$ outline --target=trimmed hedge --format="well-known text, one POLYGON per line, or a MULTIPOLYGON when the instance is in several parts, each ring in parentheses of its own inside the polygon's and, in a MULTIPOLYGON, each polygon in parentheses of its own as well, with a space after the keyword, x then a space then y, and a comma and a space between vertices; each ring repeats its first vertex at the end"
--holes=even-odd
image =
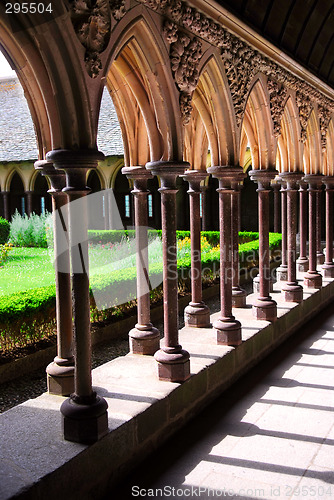
MULTIPOLYGON (((45 325, 53 321, 55 317, 55 285, 16 293, 1 298, 0 305, 0 342, 3 347, 15 345, 20 337, 24 337, 27 330, 31 332, 31 326, 45 325)), ((136 299, 136 288, 137 272, 136 267, 133 267, 97 276, 92 276, 90 280, 91 305, 96 311, 96 303, 102 309, 110 310, 117 302, 118 298, 114 296, 115 290, 120 290, 124 297, 125 290, 129 290, 124 303, 136 299)), ((239 245, 239 253, 240 265, 245 268, 255 267, 258 263, 259 240, 255 240, 239 245)), ((202 256, 203 277, 213 280, 219 275, 220 249, 215 249, 202 256)), ((179 281, 186 289, 190 282, 191 256, 178 260, 178 271, 179 281)), ((151 265, 149 272, 150 282, 155 286, 161 284, 163 269, 162 263, 151 265)), ((281 234, 270 233, 269 242, 272 259, 281 245, 281 234)), ((151 296, 162 296, 161 286, 151 291, 151 296)), ((210 237, 215 246, 218 232, 211 232, 210 237)), ((34 328, 34 334, 26 340, 36 339, 38 328, 34 328)), ((253 237, 259 233, 246 233, 245 238, 253 237)), ((183 231, 181 239, 190 233, 183 231)), ((45 328, 41 328, 41 336, 43 336, 45 328)))
MULTIPOLYGON (((131 239, 135 237, 135 230, 88 230, 88 236, 90 243, 97 244, 119 243, 126 237, 131 239)), ((213 246, 217 246, 219 243, 220 235, 220 231, 202 231, 201 235, 207 238, 208 242, 213 246)), ((240 244, 258 239, 259 237, 258 232, 239 231, 239 240, 240 244)), ((149 239, 157 237, 162 238, 162 231, 158 230, 148 229, 148 235, 149 239)), ((176 233, 177 240, 183 239, 190 236, 190 231, 177 230, 176 233)))
POLYGON ((10 233, 10 223, 5 219, 1 217, 0 218, 0 244, 4 244, 8 242, 9 237, 10 233))

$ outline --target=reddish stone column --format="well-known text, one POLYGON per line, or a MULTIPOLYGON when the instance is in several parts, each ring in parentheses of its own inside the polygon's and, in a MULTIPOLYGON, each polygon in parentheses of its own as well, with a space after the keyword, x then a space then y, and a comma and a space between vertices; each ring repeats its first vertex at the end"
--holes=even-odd
POLYGON ((280 185, 278 181, 278 179, 274 179, 271 184, 273 190, 274 200, 274 231, 275 233, 279 233, 281 228, 280 217, 280 192, 279 194, 280 189, 280 185))
POLYGON ((319 185, 319 188, 316 193, 316 231, 317 253, 317 264, 323 264, 325 260, 325 257, 322 250, 321 236, 322 228, 321 206, 322 198, 322 185, 319 185))
POLYGON ((270 266, 269 243, 269 203, 270 183, 277 173, 276 170, 253 170, 249 172, 251 179, 258 183, 258 190, 259 216, 259 271, 260 285, 259 296, 257 296, 253 304, 253 313, 256 319, 271 321, 277 320, 277 307, 276 303, 271 297, 269 293, 270 289, 270 266))
POLYGON ((208 217, 207 202, 207 198, 208 186, 206 185, 202 185, 200 189, 201 190, 202 202, 202 221, 201 228, 203 231, 207 231, 208 229, 209 224, 208 217))
POLYGON ((25 199, 26 213, 29 217, 32 214, 33 210, 33 195, 34 195, 33 191, 26 191, 25 194, 25 199))
POLYGON ((307 244, 306 246, 307 238, 307 183, 302 179, 298 182, 299 186, 299 227, 300 243, 299 256, 296 262, 298 271, 303 273, 307 271, 309 267, 309 261, 307 257, 307 244))
POLYGON ((325 186, 326 198, 326 245, 325 262, 322 268, 324 277, 334 278, 333 248, 333 229, 334 217, 333 203, 334 181, 334 176, 327 176, 323 178, 323 182, 325 186))
POLYGON ((207 169, 210 174, 219 180, 219 187, 217 190, 219 194, 220 243, 220 295, 221 309, 219 318, 212 324, 217 334, 217 343, 221 345, 240 345, 242 342, 240 321, 236 320, 232 313, 232 279, 233 271, 232 258, 231 217, 231 197, 235 183, 243 178, 243 171, 240 167, 218 166, 214 166, 207 169))
POLYGON ((161 188, 159 189, 161 196, 162 239, 163 247, 163 284, 164 306, 164 345, 156 352, 154 356, 157 362, 159 379, 175 382, 182 382, 186 380, 190 377, 190 364, 189 353, 183 349, 179 342, 178 315, 178 283, 177 260, 176 233, 176 181, 177 177, 183 175, 185 171, 190 165, 186 162, 160 161, 146 163, 146 166, 153 174, 159 176, 161 181, 161 188))
MULTIPOLYGON (((232 306, 238 308, 246 307, 246 300, 247 294, 245 290, 241 288, 239 282, 240 278, 239 251, 239 241, 240 219, 240 192, 242 180, 241 179, 242 175, 239 175, 240 180, 232 183, 231 206, 231 231, 232 263, 233 270, 232 279, 232 306)), ((247 175, 243 174, 243 178, 247 175)))
POLYGON ((286 302, 301 302, 303 299, 303 287, 297 282, 296 275, 296 242, 297 212, 297 191, 298 181, 302 178, 303 174, 298 172, 286 172, 279 174, 286 186, 287 200, 287 263, 288 267, 287 278, 287 282, 283 284, 282 291, 286 302))
POLYGON ((10 216, 9 197, 9 192, 7 191, 1 191, 0 193, 2 200, 2 217, 8 220, 10 220, 10 216))
POLYGON ((188 190, 190 206, 190 221, 191 243, 191 301, 184 311, 185 325, 187 326, 203 328, 210 326, 210 311, 208 307, 202 300, 202 276, 201 253, 201 229, 200 206, 201 187, 200 183, 206 179, 208 175, 206 171, 194 170, 186 170, 184 178, 189 184, 189 190, 188 190))
POLYGON ((147 189, 147 180, 152 177, 151 173, 143 166, 122 167, 122 173, 126 175, 128 179, 132 179, 135 187, 132 191, 134 198, 134 210, 136 241, 137 292, 137 324, 129 333, 130 350, 133 354, 152 355, 160 348, 160 335, 158 330, 154 327, 150 321, 150 287, 149 274, 148 251, 148 210, 147 197, 149 192, 147 189))
POLYGON ((282 282, 287 281, 288 277, 287 252, 287 198, 286 185, 282 178, 280 178, 281 188, 281 224, 282 234, 281 257, 281 265, 277 268, 276 273, 277 281, 282 282))
POLYGON ((72 306, 70 272, 70 264, 69 249, 64 250, 63 246, 64 236, 68 242, 68 234, 69 222, 68 224, 67 196, 62 190, 66 184, 65 173, 54 168, 53 164, 42 159, 34 164, 36 170, 38 170, 50 180, 51 185, 51 189, 48 191, 52 197, 53 221, 54 247, 54 259, 56 290, 56 310, 57 332, 57 355, 52 363, 46 367, 48 391, 49 393, 64 396, 69 396, 74 390, 74 358, 72 350, 73 338, 72 306), (58 223, 56 217, 63 222, 63 227, 58 223))
POLYGON ((316 214, 316 194, 322 184, 323 176, 314 174, 304 176, 303 180, 308 183, 309 201, 309 268, 307 272, 304 276, 304 285, 309 288, 322 288, 322 278, 321 274, 317 272, 317 252, 316 229, 316 223, 317 219, 316 214))
POLYGON ((70 252, 72 271, 72 295, 74 326, 75 377, 75 391, 61 406, 61 412, 63 416, 63 424, 64 438, 68 440, 83 443, 94 443, 108 432, 107 402, 92 390, 91 365, 90 303, 89 290, 88 240, 87 227, 88 218, 86 197, 90 190, 86 186, 86 176, 89 169, 96 168, 98 161, 103 159, 104 155, 96 150, 55 150, 47 154, 46 159, 52 162, 56 168, 64 170, 66 174, 66 186, 63 190, 68 196, 69 201, 70 241, 70 252))

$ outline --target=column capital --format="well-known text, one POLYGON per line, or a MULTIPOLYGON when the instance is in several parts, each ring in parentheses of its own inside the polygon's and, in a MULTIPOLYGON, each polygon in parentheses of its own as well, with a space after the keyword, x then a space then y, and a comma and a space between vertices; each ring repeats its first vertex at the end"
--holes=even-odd
POLYGON ((271 181, 275 178, 278 173, 278 171, 274 169, 254 169, 249 172, 250 179, 254 181, 258 184, 259 188, 259 190, 262 190, 269 189, 271 181))
POLYGON ((70 169, 93 168, 97 166, 97 162, 104 160, 105 157, 104 154, 96 149, 82 149, 74 150, 60 149, 58 150, 52 150, 46 154, 46 160, 54 163, 55 168, 66 169, 70 169))
POLYGON ((309 185, 309 189, 314 190, 318 190, 322 187, 322 183, 324 176, 321 174, 307 174, 301 179, 304 181, 309 185))
POLYGON ((134 186, 132 193, 135 195, 139 193, 148 193, 147 186, 147 181, 153 178, 152 173, 143 166, 133 166, 129 167, 127 166, 122 168, 122 174, 126 175, 129 180, 133 180, 134 186))
POLYGON ((203 170, 187 169, 181 177, 186 181, 189 183, 190 190, 187 192, 190 194, 196 192, 200 193, 201 191, 202 186, 200 185, 202 181, 203 181, 208 177, 208 173, 203 170))
POLYGON ((224 166, 218 165, 207 168, 207 172, 212 175, 212 177, 216 178, 221 181, 224 187, 230 187, 234 189, 236 185, 243 181, 246 176, 241 166, 224 166))
POLYGON ((322 181, 326 188, 326 192, 328 190, 334 190, 334 176, 324 176, 322 180, 322 181))
POLYGON ((182 176, 187 169, 189 169, 190 165, 188 162, 180 161, 156 161, 152 162, 148 162, 145 166, 152 174, 160 177, 161 181, 161 187, 158 191, 162 192, 170 190, 175 190, 176 186, 176 181, 177 177, 182 176))
POLYGON ((51 189, 47 192, 53 195, 62 191, 66 184, 66 176, 64 171, 56 169, 52 161, 44 160, 39 160, 34 163, 34 168, 39 171, 43 176, 47 176, 49 178, 51 185, 51 189))
POLYGON ((297 190, 298 182, 303 178, 304 174, 304 173, 296 171, 297 172, 283 172, 279 174, 280 179, 286 184, 286 189, 289 190, 297 190))

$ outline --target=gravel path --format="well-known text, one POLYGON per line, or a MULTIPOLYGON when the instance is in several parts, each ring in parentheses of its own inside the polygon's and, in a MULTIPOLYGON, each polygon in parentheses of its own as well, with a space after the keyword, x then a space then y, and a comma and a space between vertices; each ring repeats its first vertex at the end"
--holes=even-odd
MULTIPOLYGON (((1 413, 29 399, 35 398, 47 390, 45 369, 40 369, 27 375, 9 382, 0 385, 0 413, 1 413)), ((117 357, 126 355, 129 351, 128 339, 113 340, 109 343, 105 343, 94 346, 93 350, 92 363, 93 368, 94 368, 117 357)), ((205 301, 210 308, 212 314, 220 309, 219 297, 215 297, 205 301)), ((184 326, 183 311, 181 311, 179 317, 179 325, 181 329, 184 326)), ((163 322, 161 321, 155 325, 163 335, 163 322)), ((244 288, 246 289, 247 293, 251 293, 251 285, 247 284, 244 288)))

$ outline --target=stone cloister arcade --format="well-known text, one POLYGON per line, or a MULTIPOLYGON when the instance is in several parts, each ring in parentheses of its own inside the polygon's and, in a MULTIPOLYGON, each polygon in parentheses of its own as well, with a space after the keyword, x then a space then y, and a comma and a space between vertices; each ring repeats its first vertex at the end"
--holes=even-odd
MULTIPOLYGON (((48 178, 54 210, 88 195, 87 176, 104 158, 96 143, 100 103, 103 89, 106 84, 116 108, 124 142, 124 175, 132 181, 138 249, 146 260, 147 235, 143 229, 147 224, 147 184, 156 175, 160 186, 164 276, 164 342, 159 346, 159 334, 150 321, 149 295, 145 289, 146 264, 138 270, 138 323, 130 333, 130 352, 155 356, 158 379, 182 383, 189 379, 191 358, 179 343, 176 261, 176 184, 179 176, 189 183, 193 262, 192 300, 185 311, 186 325, 199 329, 210 325, 210 312, 202 299, 200 262, 196 258, 200 243, 199 197, 208 184, 208 176, 218 179, 221 258, 221 313, 213 324, 218 344, 236 347, 242 343, 242 328, 232 307, 245 307, 245 294, 238 282, 237 238, 240 196, 245 175, 243 168, 247 147, 250 147, 252 170, 248 173, 257 186, 260 242, 259 291, 253 302, 253 314, 256 319, 275 322, 277 315, 276 303, 270 294, 269 251, 269 193, 273 188, 275 196, 276 229, 280 230, 278 206, 282 198, 283 253, 279 273, 284 301, 301 303, 304 289, 321 289, 323 277, 333 278, 334 89, 249 29, 214 2, 149 0, 61 1, 52 3, 53 13, 6 15, 4 5, 0 5, 0 44, 6 56, 16 70, 26 96, 37 134, 39 155, 35 168, 48 178), (321 261, 321 227, 325 228, 326 244, 325 262, 320 270, 316 263, 321 261), (321 193, 326 190, 326 219, 320 219, 321 193), (299 258, 296 251, 296 232, 300 239, 299 258), (303 282, 297 279, 297 270, 305 273, 303 282)), ((50 391, 70 396, 62 405, 65 439, 89 444, 104 436, 108 429, 106 400, 94 392, 92 386, 89 311, 89 278, 86 270, 72 275, 56 272, 57 287, 58 355, 48 369, 50 391)), ((82 259, 87 256, 87 232, 88 214, 83 210, 78 220, 69 206, 69 238, 78 241, 82 259)), ((75 259, 79 248, 72 246, 69 259, 75 259)))

